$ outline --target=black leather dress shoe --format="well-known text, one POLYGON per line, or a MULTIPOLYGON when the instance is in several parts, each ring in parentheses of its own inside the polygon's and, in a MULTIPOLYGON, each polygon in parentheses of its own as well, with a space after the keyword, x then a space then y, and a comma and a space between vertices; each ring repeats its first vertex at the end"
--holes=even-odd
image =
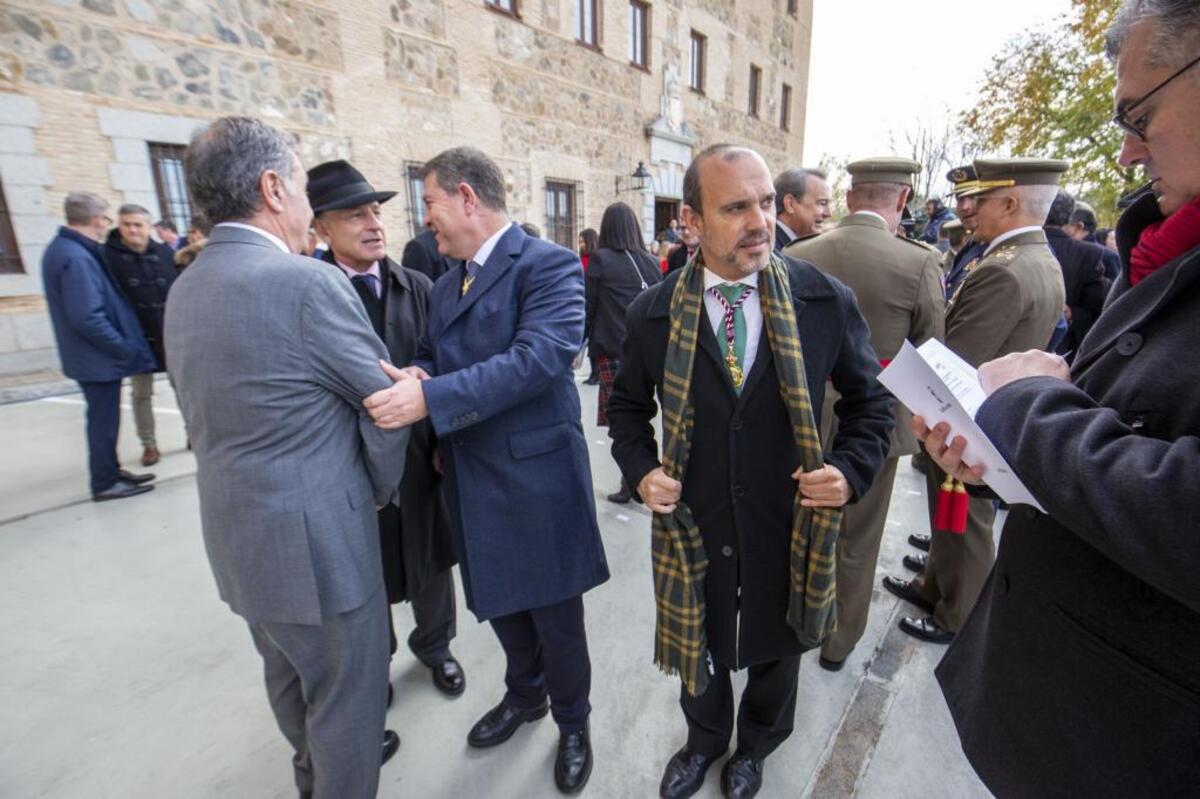
POLYGON ((898 597, 911 603, 930 613, 934 610, 933 606, 916 592, 912 587, 910 582, 889 576, 885 576, 882 581, 883 587, 898 597))
POLYGON ((450 696, 457 696, 462 694, 465 689, 465 675, 458 661, 452 657, 447 660, 431 668, 433 682, 436 688, 443 693, 450 696))
POLYGON ((902 561, 904 567, 912 571, 920 573, 924 571, 927 565, 928 557, 928 553, 915 553, 917 554, 905 555, 902 561))
POLYGON ((468 745, 477 748, 486 748, 498 745, 508 740, 522 724, 543 718, 549 711, 548 701, 544 701, 540 706, 526 710, 515 708, 503 701, 490 710, 473 726, 468 735, 468 745))
POLYGON ((934 643, 947 644, 953 641, 955 634, 939 626, 932 617, 903 617, 899 623, 900 629, 917 638, 934 643))
POLYGON ((667 765, 660 783, 659 794, 663 799, 685 799, 699 791, 704 782, 707 771, 719 756, 709 756, 689 750, 685 747, 674 754, 667 765))
POLYGON ((93 501, 100 502, 130 497, 149 492, 154 489, 154 485, 138 485, 122 480, 117 480, 119 481, 109 488, 93 494, 93 501))
POLYGON ((819 666, 823 669, 828 671, 835 672, 842 670, 845 664, 845 659, 836 661, 828 659, 821 655, 819 658, 819 666))
POLYGON ((589 728, 586 724, 583 729, 561 735, 554 770, 555 784, 560 791, 567 794, 579 793, 584 787, 590 776, 593 760, 589 728))
POLYGON ((929 551, 931 544, 931 536, 922 534, 915 533, 908 536, 908 542, 914 547, 920 550, 927 552, 929 551))
POLYGON ((626 504, 630 502, 632 498, 632 494, 627 483, 622 478, 620 489, 616 492, 607 495, 607 501, 618 504, 626 504))
POLYGON ((120 480, 137 485, 141 485, 154 480, 156 475, 152 473, 145 473, 137 474, 121 469, 119 473, 120 480))
POLYGON ((396 732, 389 730, 385 730, 382 746, 382 759, 381 764, 386 764, 396 753, 400 745, 400 738, 396 732))
POLYGON ((721 776, 721 785, 723 796, 727 799, 749 799, 757 794, 762 785, 763 763, 737 750, 723 768, 721 776))

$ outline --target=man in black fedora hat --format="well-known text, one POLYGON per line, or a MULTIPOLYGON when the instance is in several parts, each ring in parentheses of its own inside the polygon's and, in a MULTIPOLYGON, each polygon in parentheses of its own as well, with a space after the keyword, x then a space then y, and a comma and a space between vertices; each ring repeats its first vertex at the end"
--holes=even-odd
MULTIPOLYGON (((410 600, 416 624, 407 644, 419 660, 431 669, 435 686, 447 695, 457 696, 465 689, 465 675, 459 662, 450 654, 449 643, 455 634, 456 613, 454 584, 450 570, 455 561, 445 505, 440 490, 441 477, 434 465, 435 440, 429 420, 414 423, 398 497, 378 511, 384 574, 389 603, 410 600)), ((314 229, 329 246, 321 259, 339 268, 351 281, 379 338, 385 343, 393 363, 404 367, 415 358, 419 341, 425 329, 432 281, 425 275, 397 264, 386 255, 387 238, 382 217, 382 205, 396 195, 394 191, 378 191, 346 160, 336 160, 320 164, 308 171, 308 196, 314 212, 314 229)), ((398 644, 392 628, 390 649, 394 655, 398 644)))

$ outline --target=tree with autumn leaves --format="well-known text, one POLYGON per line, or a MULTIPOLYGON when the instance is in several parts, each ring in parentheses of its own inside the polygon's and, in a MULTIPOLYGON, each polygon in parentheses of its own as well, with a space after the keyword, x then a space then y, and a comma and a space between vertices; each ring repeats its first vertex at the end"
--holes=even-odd
POLYGON ((1117 216, 1116 199, 1138 185, 1138 171, 1117 165, 1123 135, 1111 122, 1115 77, 1113 68, 1104 55, 1104 35, 1119 6, 1119 0, 1072 0, 1072 10, 1054 23, 1013 38, 994 59, 983 80, 977 104, 959 117, 960 134, 982 152, 1023 156, 1068 158, 1072 164, 1065 183, 1093 206, 1102 222, 1111 224, 1117 216))

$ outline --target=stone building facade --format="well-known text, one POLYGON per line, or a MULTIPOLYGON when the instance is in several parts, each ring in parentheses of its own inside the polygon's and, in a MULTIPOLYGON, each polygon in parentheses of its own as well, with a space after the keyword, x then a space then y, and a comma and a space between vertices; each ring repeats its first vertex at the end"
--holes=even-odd
POLYGON ((812 17, 811 0, 109 0, 0 0, 0 375, 51 367, 57 363, 41 290, 40 258, 61 220, 61 201, 70 190, 93 190, 115 205, 133 201, 182 224, 188 212, 178 179, 178 152, 199 125, 224 114, 255 115, 294 134, 305 166, 341 156, 352 160, 376 186, 401 192, 385 206, 394 254, 421 224, 420 199, 409 176, 421 162, 448 146, 470 143, 495 157, 507 174, 511 214, 545 229, 549 237, 572 242, 583 227, 598 227, 603 208, 619 198, 642 212, 647 239, 678 211, 684 172, 693 152, 720 139, 750 144, 762 152, 774 170, 800 163, 812 17), (631 178, 640 162, 650 178, 631 178))

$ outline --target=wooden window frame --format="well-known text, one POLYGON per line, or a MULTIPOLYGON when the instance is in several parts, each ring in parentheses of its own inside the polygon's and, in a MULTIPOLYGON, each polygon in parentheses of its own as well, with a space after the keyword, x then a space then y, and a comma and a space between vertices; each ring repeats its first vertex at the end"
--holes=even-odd
POLYGON ((521 19, 520 8, 520 0, 484 0, 484 6, 499 14, 519 20, 521 19), (500 4, 507 1, 511 6, 511 8, 507 8, 500 4))
POLYGON ((20 252, 14 229, 11 222, 11 215, 3 189, 2 181, 0 183, 0 274, 22 274, 26 272, 20 252))
POLYGON ((147 147, 159 205, 160 219, 171 220, 182 234, 187 230, 193 215, 183 167, 186 145, 147 141, 147 147), (177 167, 166 168, 167 163, 178 164, 177 167))
POLYGON ((573 251, 578 233, 579 188, 577 183, 563 179, 546 178, 545 183, 544 197, 546 205, 545 235, 547 240, 552 241, 573 251), (564 214, 558 206, 558 197, 561 192, 568 198, 568 207, 564 214), (560 240, 558 234, 563 231, 563 224, 568 235, 563 237, 566 243, 560 240), (554 216, 551 216, 551 195, 554 195, 554 216))
POLYGON ((761 105, 762 71, 757 65, 751 64, 748 92, 748 115, 756 119, 760 117, 761 105))
POLYGON ((636 52, 628 52, 628 58, 630 66, 650 73, 651 24, 651 6, 643 0, 629 0, 630 15, 629 20, 630 27, 627 45, 631 51, 635 51, 634 44, 635 29, 634 22, 635 15, 639 10, 642 17, 642 21, 640 43, 643 61, 639 62, 634 59, 636 52))
POLYGON ((576 28, 576 43, 583 47, 597 51, 601 51, 602 0, 576 0, 577 23, 576 28), (580 36, 582 32, 582 13, 585 6, 590 6, 592 13, 592 31, 593 41, 588 41, 580 36))
POLYGON ((419 236, 425 229, 424 186, 420 174, 423 167, 423 163, 409 162, 405 164, 406 190, 409 207, 409 217, 410 229, 412 238, 419 236), (421 186, 419 194, 416 188, 417 184, 421 186))
POLYGON ((783 83, 781 93, 780 126, 781 130, 785 132, 789 132, 791 128, 791 107, 793 99, 793 90, 790 84, 783 83))
POLYGON ((693 29, 690 34, 689 47, 689 87, 692 91, 702 95, 706 94, 707 70, 707 51, 708 37, 693 29))

